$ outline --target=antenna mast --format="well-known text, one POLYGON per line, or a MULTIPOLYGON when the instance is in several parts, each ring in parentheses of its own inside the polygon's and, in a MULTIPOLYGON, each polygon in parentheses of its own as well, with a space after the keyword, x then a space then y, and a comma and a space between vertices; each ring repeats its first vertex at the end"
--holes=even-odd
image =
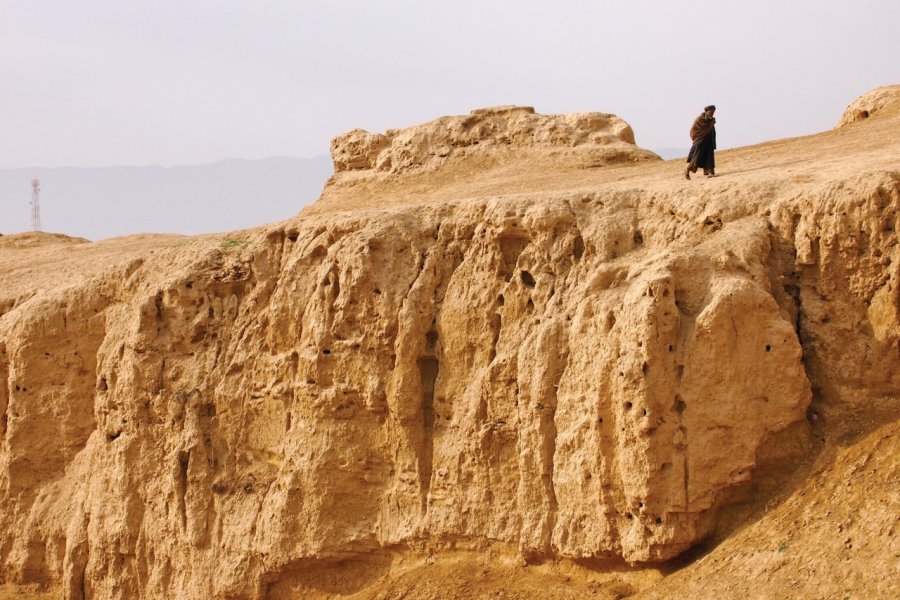
POLYGON ((31 203, 31 223, 33 231, 40 231, 41 229, 40 209, 39 202, 40 183, 37 178, 33 178, 31 182, 32 192, 31 203))

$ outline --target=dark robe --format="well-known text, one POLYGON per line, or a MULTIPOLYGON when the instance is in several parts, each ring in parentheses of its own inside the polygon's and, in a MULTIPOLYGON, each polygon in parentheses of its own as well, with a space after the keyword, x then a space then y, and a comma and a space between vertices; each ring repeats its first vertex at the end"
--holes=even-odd
POLYGON ((714 172, 715 166, 714 151, 716 147, 715 119, 707 116, 704 111, 694 122, 691 128, 692 145, 687 158, 688 168, 691 172, 695 172, 700 168, 710 172, 714 172))

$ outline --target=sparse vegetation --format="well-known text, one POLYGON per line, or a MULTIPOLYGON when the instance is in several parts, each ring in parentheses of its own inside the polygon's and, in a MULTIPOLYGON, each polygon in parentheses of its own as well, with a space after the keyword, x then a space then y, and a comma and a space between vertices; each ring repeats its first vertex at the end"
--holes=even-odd
POLYGON ((227 250, 235 248, 241 248, 247 245, 249 241, 245 239, 225 238, 220 244, 220 248, 223 250, 227 250))

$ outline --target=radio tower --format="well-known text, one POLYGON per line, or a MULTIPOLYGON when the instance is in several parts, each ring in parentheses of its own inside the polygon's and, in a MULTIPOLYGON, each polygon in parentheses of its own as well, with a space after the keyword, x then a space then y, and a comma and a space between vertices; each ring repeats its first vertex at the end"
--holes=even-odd
POLYGON ((39 202, 40 183, 37 178, 33 178, 31 182, 32 189, 31 208, 31 223, 33 231, 40 231, 41 229, 40 209, 39 202))

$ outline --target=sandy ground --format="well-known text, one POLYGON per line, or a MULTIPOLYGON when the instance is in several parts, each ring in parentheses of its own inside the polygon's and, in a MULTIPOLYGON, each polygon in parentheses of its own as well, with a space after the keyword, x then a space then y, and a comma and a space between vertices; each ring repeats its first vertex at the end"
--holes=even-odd
MULTIPOLYGON (((536 170, 530 162, 511 163, 495 169, 491 163, 480 159, 459 163, 434 173, 415 174, 376 181, 360 180, 353 174, 337 179, 319 201, 305 208, 300 215, 312 215, 335 211, 381 208, 476 197, 528 195, 544 192, 583 190, 587 192, 603 193, 639 189, 648 196, 664 193, 724 193, 740 189, 750 192, 777 187, 779 197, 787 197, 830 181, 873 170, 896 169, 900 161, 900 148, 890 133, 900 127, 900 115, 875 115, 865 121, 815 135, 774 141, 752 146, 716 152, 717 178, 708 179, 696 173, 690 182, 683 178, 685 163, 683 159, 598 168, 573 167, 565 163, 554 164, 551 157, 536 170)), ((721 121, 718 129, 726 130, 728 121, 721 121)))

